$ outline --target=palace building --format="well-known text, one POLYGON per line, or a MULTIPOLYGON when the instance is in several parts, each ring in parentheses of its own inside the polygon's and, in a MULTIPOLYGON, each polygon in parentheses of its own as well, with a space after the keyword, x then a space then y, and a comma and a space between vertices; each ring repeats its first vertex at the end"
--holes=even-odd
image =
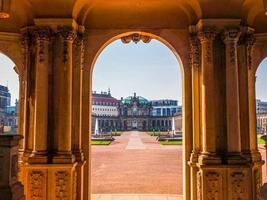
POLYGON ((129 130, 156 131, 166 131, 170 130, 172 126, 171 121, 175 113, 181 112, 181 108, 178 104, 178 100, 154 100, 150 101, 145 98, 141 96, 137 96, 135 92, 133 96, 129 96, 118 100, 116 98, 112 97, 110 91, 98 93, 93 92, 93 98, 92 113, 93 117, 92 130, 94 130, 95 122, 96 118, 98 118, 98 126, 101 131, 105 132, 118 130, 123 131, 129 130))

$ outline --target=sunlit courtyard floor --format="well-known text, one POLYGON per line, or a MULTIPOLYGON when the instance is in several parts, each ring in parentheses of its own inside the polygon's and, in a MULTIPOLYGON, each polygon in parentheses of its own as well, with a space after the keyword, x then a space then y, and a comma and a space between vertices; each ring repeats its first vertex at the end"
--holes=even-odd
POLYGON ((155 194, 94 194, 92 195, 93 199, 94 200, 182 200, 182 195, 173 195, 155 194))
MULTIPOLYGON (((158 197, 148 196, 132 196, 132 199, 138 199, 163 200, 167 199, 174 200, 179 200, 178 195, 182 195, 182 145, 162 145, 157 142, 154 137, 148 135, 142 132, 133 131, 131 132, 125 132, 110 145, 106 146, 92 146, 92 194, 107 194, 102 197, 95 195, 95 199, 99 200, 103 198, 108 200, 113 199, 109 194, 168 194, 164 196, 156 195, 158 197), (167 196, 173 194, 177 196, 167 196)), ((122 196, 115 199, 127 199, 125 195, 122 196)))
MULTIPOLYGON (((142 132, 126 132, 116 139, 112 144, 107 146, 103 145, 92 146, 92 188, 93 200, 125 200, 147 200, 180 200, 182 193, 182 145, 162 145, 157 142, 154 137, 148 135, 142 132)), ((263 145, 259 145, 259 149, 262 155, 263 160, 265 160, 265 150, 263 145)), ((263 182, 267 182, 266 167, 266 163, 263 167, 263 182)))

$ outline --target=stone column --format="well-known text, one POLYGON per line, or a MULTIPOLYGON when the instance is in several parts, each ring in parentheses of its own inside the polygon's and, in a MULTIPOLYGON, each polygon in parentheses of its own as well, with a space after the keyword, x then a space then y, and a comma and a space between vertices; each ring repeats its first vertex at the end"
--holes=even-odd
POLYGON ((56 154, 52 160, 56 163, 72 163, 74 158, 71 151, 72 143, 71 145, 72 131, 72 102, 73 84, 72 86, 73 79, 72 56, 72 45, 74 40, 76 36, 76 32, 71 27, 63 26, 58 28, 58 33, 60 41, 57 43, 60 47, 59 57, 57 59, 56 64, 55 75, 55 81, 56 81, 54 89, 55 90, 56 100, 54 105, 56 110, 55 132, 57 139, 57 150, 56 154))
POLYGON ((0 199, 3 200, 24 200, 25 198, 22 184, 18 181, 17 172, 18 174, 18 149, 19 141, 22 137, 23 136, 12 134, 0 134, 0 164, 1 162, 0 169, 0 192, 1 196, 0 199))
POLYGON ((227 154, 228 163, 238 163, 244 161, 241 157, 241 147, 240 124, 240 118, 239 95, 239 85, 237 55, 237 43, 239 39, 240 34, 241 34, 238 28, 233 28, 231 29, 226 29, 223 34, 223 39, 225 44, 226 64, 226 112, 227 140, 228 156, 227 154))
POLYGON ((256 107, 256 98, 255 85, 256 79, 255 72, 252 67, 252 57, 253 49, 255 42, 255 38, 251 30, 247 30, 249 31, 246 34, 245 40, 246 50, 246 59, 248 71, 248 91, 249 101, 248 99, 249 107, 249 132, 250 148, 252 159, 253 161, 258 162, 256 161, 261 161, 261 156, 258 150, 257 143, 257 128, 256 107))
POLYGON ((49 42, 51 34, 49 27, 38 27, 34 32, 36 42, 35 77, 35 94, 34 125, 34 145, 32 154, 29 159, 29 162, 46 163, 47 161, 47 141, 48 111, 48 72, 50 67, 49 62, 49 42))
POLYGON ((195 33, 192 33, 189 39, 190 45, 190 61, 192 72, 192 96, 193 102, 192 100, 193 112, 193 150, 191 154, 190 160, 191 172, 191 200, 193 200, 197 199, 197 176, 198 168, 196 165, 198 161, 198 157, 200 150, 200 138, 201 128, 200 124, 201 118, 200 113, 200 89, 201 91, 200 83, 201 73, 200 66, 200 62, 199 58, 200 54, 200 46, 199 41, 195 33))
POLYGON ((200 41, 201 45, 201 69, 202 75, 201 84, 201 110, 202 136, 203 144, 200 158, 202 163, 219 163, 220 159, 216 155, 216 135, 215 110, 214 99, 215 95, 214 86, 214 75, 213 50, 213 42, 217 33, 215 28, 209 27, 203 28, 198 33, 198 37, 200 41))
POLYGON ((22 51, 23 57, 23 68, 21 74, 21 89, 20 94, 21 98, 20 105, 20 123, 20 130, 22 133, 23 137, 24 137, 22 146, 23 148, 23 159, 25 160, 31 152, 33 148, 32 142, 33 132, 30 132, 29 123, 29 117, 30 113, 29 104, 30 76, 29 77, 30 69, 30 64, 32 48, 32 32, 31 28, 26 28, 22 29, 21 40, 22 51))
POLYGON ((72 87, 73 87, 72 100, 72 151, 75 156, 75 157, 77 164, 76 170, 77 172, 77 194, 76 198, 80 200, 84 199, 83 198, 84 179, 83 174, 85 161, 84 160, 84 156, 82 148, 82 136, 84 133, 81 129, 81 121, 82 115, 81 117, 82 110, 81 97, 82 99, 81 80, 81 76, 83 65, 84 44, 83 43, 83 33, 78 33, 73 45, 74 50, 73 53, 73 68, 72 87))

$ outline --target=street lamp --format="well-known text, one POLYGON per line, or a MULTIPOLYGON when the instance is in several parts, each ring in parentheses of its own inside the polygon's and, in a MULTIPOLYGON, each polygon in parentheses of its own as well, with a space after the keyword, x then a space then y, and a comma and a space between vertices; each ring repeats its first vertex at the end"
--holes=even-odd
POLYGON ((10 10, 11 0, 0 0, 0 17, 1 19, 5 19, 10 17, 10 10))
POLYGON ((266 0, 263 0, 264 10, 266 17, 267 15, 267 4, 266 0))

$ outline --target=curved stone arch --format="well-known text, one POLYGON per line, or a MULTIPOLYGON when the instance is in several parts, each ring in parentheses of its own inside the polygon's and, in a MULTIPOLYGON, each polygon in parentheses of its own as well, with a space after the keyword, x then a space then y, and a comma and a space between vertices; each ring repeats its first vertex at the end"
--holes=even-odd
MULTIPOLYGON (((84 39, 85 48, 84 62, 85 68, 90 71, 90 86, 89 91, 92 91, 92 81, 93 69, 96 61, 98 57, 105 48, 114 41, 128 35, 133 34, 138 34, 150 37, 159 41, 169 48, 173 53, 176 57, 179 64, 181 68, 182 82, 182 94, 183 116, 183 131, 188 134, 184 134, 183 143, 183 187, 183 193, 186 199, 190 199, 190 169, 188 164, 187 164, 190 159, 190 155, 192 151, 193 136, 192 133, 192 109, 191 68, 189 62, 189 34, 188 30, 161 29, 161 30, 154 29, 138 30, 117 30, 110 30, 106 31, 102 30, 85 30, 85 41, 84 39)), ((90 109, 90 116, 91 114, 91 107, 90 109)))
POLYGON ((257 40, 253 54, 253 64, 252 69, 255 75, 260 65, 265 58, 267 58, 267 35, 265 36, 260 35, 256 35, 257 40), (260 38, 260 37, 264 37, 265 38, 260 38))
POLYGON ((0 53, 1 53, 8 57, 14 63, 16 67, 16 71, 18 74, 19 76, 22 71, 23 65, 23 61, 21 52, 21 48, 19 42, 19 35, 15 34, 7 33, 0 33, 0 53))

